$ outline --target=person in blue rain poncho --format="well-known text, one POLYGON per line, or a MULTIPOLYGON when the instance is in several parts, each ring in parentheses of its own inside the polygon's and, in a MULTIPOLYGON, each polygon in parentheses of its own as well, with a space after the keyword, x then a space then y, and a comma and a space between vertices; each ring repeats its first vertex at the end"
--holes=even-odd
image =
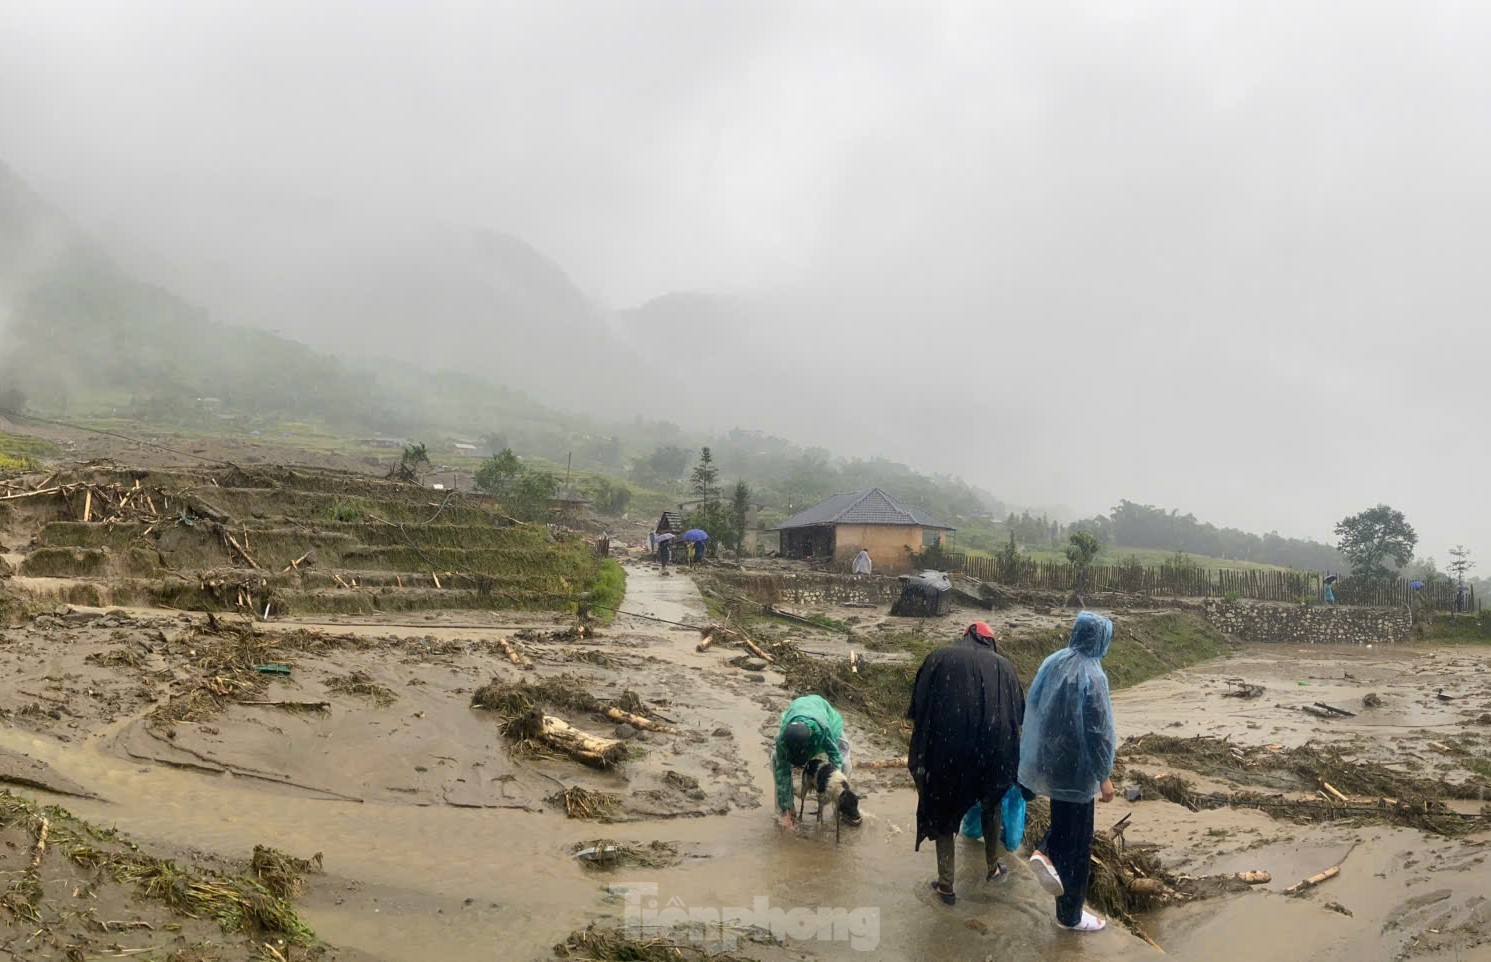
POLYGON ((1088 880, 1094 820, 1094 798, 1109 803, 1115 795, 1110 778, 1116 747, 1116 734, 1107 678, 1101 664, 1114 636, 1110 619, 1085 611, 1077 616, 1067 648, 1050 655, 1042 664, 1028 691, 1020 749, 1019 784, 1051 800, 1051 827, 1030 861, 1039 883, 1056 898, 1057 923, 1076 931, 1100 931, 1107 923, 1083 908, 1088 880))

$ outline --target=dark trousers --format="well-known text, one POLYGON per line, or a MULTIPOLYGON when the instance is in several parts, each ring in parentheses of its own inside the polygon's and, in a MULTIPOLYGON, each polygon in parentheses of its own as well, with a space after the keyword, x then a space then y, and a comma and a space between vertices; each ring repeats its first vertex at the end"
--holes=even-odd
POLYGON ((1090 873, 1090 856, 1094 827, 1095 802, 1077 803, 1054 800, 1050 802, 1051 818, 1049 829, 1039 848, 1053 863, 1062 882, 1064 894, 1056 900, 1056 912, 1058 921, 1065 925, 1074 926, 1080 922, 1090 873))
MULTIPOLYGON (((1005 785, 992 792, 982 800, 982 826, 987 870, 992 872, 998 864, 998 856, 1002 834, 1002 800, 1009 787, 1005 785)), ((952 833, 935 838, 939 886, 944 891, 952 891, 954 887, 957 833, 956 826, 952 833)))

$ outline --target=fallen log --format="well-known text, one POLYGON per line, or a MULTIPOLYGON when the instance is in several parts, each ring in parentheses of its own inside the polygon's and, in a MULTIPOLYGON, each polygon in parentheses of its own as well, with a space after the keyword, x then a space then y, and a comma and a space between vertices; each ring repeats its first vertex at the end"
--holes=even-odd
POLYGON ((1298 708, 1303 712, 1321 718, 1335 718, 1336 716, 1330 712, 1313 705, 1305 705, 1298 708))
POLYGON ((743 634, 741 634, 739 640, 740 645, 757 657, 769 663, 776 661, 773 657, 762 649, 754 642, 743 634))
POLYGON ((1319 708, 1335 715, 1343 717, 1356 717, 1355 713, 1321 702, 1315 702, 1315 707, 1319 708))
POLYGON ((533 661, 519 650, 507 639, 499 638, 495 640, 497 645, 510 662, 523 668, 533 668, 533 661))
POLYGON ((860 665, 863 661, 862 656, 857 652, 851 651, 849 655, 849 664, 851 673, 858 673, 860 665))
POLYGON ((1168 887, 1161 879, 1153 878, 1134 878, 1128 882, 1126 887, 1129 892, 1138 895, 1148 895, 1157 896, 1165 894, 1168 887))
POLYGON ((1343 804, 1348 802, 1348 798, 1329 783, 1322 781, 1321 784, 1323 789, 1331 796, 1343 804))
POLYGON ((1341 867, 1357 846, 1355 842, 1338 863, 1287 888, 1283 894, 1290 896, 1298 896, 1339 875, 1341 871, 1341 867))
POLYGON ((715 639, 713 633, 707 633, 696 646, 696 652, 704 652, 711 646, 715 639))
POLYGON ((573 727, 561 719, 543 714, 536 706, 525 715, 510 733, 518 737, 539 741, 585 764, 599 768, 608 768, 624 759, 628 753, 623 741, 594 735, 573 727))
POLYGON ((897 758, 872 760, 854 767, 860 767, 872 770, 883 770, 899 768, 905 768, 908 764, 908 759, 905 755, 897 758))
POLYGON ((615 707, 607 708, 605 713, 608 718, 619 723, 627 724, 635 728, 665 734, 673 734, 677 731, 674 727, 656 722, 652 720, 623 710, 615 707))
POLYGON ((1219 877, 1225 879, 1239 881, 1250 885, 1269 884, 1272 880, 1271 873, 1259 870, 1227 874, 1219 877))
POLYGON ((308 551, 298 558, 294 559, 283 569, 282 573, 287 573, 293 570, 298 570, 301 564, 305 562, 311 556, 312 552, 308 551))
POLYGON ((85 493, 85 501, 82 519, 83 523, 88 523, 91 519, 93 495, 93 490, 90 486, 85 493))

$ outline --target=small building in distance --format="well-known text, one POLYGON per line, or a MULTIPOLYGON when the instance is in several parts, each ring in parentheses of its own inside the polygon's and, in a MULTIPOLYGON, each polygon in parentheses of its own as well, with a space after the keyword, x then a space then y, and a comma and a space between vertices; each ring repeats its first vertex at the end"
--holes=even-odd
POLYGON ((574 520, 586 512, 593 502, 577 490, 567 486, 560 486, 549 500, 549 508, 563 520, 574 520))
POLYGON ((880 488, 832 496, 815 506, 793 516, 775 528, 780 536, 780 556, 798 559, 830 559, 848 565, 862 548, 868 551, 877 574, 901 573, 913 569, 912 554, 934 544, 945 545, 954 528, 934 519, 920 509, 903 505, 880 488))
POLYGON ((686 531, 681 513, 672 511, 664 511, 659 520, 654 533, 661 534, 669 533, 680 536, 686 531))

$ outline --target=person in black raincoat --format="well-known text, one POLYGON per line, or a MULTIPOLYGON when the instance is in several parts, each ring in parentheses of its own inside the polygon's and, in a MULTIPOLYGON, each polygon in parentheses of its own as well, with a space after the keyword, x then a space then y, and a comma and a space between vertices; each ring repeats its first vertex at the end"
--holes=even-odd
POLYGON ((993 881, 1006 873, 998 858, 1002 800, 1017 776, 1025 698, 1014 665, 997 651, 994 632, 985 622, 973 623, 957 643, 935 650, 923 661, 915 679, 908 716, 914 726, 907 762, 918 791, 916 850, 925 838, 935 839, 938 866, 937 893, 946 904, 954 904, 955 837, 962 817, 976 802, 982 802, 988 878, 993 881))

